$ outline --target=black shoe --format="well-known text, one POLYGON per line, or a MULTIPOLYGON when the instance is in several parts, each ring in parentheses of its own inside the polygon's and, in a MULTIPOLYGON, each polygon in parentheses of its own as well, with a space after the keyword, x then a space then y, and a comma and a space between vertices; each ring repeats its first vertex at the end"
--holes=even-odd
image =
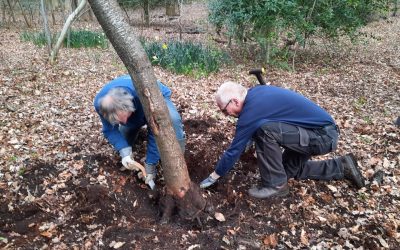
POLYGON ((349 180, 359 188, 361 188, 365 186, 365 182, 357 163, 357 161, 352 153, 351 153, 341 157, 341 162, 343 167, 344 177, 345 179, 349 180))
POLYGON ((289 194, 289 188, 287 184, 287 183, 279 187, 260 187, 262 188, 255 187, 248 190, 249 195, 255 198, 263 199, 268 198, 274 197, 278 197, 287 196, 285 195, 289 194))

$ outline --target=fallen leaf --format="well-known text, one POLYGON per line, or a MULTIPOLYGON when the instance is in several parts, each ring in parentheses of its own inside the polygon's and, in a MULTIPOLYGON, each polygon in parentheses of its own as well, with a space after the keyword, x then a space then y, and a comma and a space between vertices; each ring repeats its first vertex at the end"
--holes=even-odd
POLYGON ((331 185, 327 185, 327 186, 331 191, 335 193, 338 192, 338 189, 335 187, 331 185))
POLYGON ((349 233, 347 228, 340 228, 338 234, 339 236, 345 239, 349 238, 350 237, 350 233, 349 233))
POLYGON ((187 250, 192 250, 196 248, 201 248, 201 245, 199 244, 194 244, 196 245, 192 245, 187 248, 187 250))
POLYGON ((219 220, 217 221, 224 222, 225 220, 225 218, 223 214, 218 212, 217 211, 214 215, 215 219, 219 220))
POLYGON ((383 236, 379 236, 378 239, 381 245, 386 248, 389 248, 389 246, 387 242, 381 237, 383 236))
POLYGON ((50 238, 52 237, 52 233, 49 231, 43 231, 45 232, 42 232, 39 234, 45 237, 50 238))
POLYGON ((278 242, 276 234, 274 233, 275 234, 268 235, 265 237, 263 241, 264 245, 272 248, 276 247, 276 246, 278 242))
POLYGON ((112 241, 109 245, 109 247, 111 247, 115 249, 117 249, 121 247, 126 243, 124 242, 118 242, 112 241))
POLYGON ((231 243, 227 236, 225 236, 227 235, 223 236, 222 241, 226 243, 228 245, 232 244, 231 243))
POLYGON ((302 244, 308 246, 309 244, 309 242, 307 234, 305 230, 303 229, 302 229, 300 237, 300 240, 302 244))
POLYGON ((321 222, 325 223, 327 220, 327 219, 321 216, 318 216, 318 218, 321 222))
POLYGON ((227 233, 231 235, 235 235, 236 233, 236 231, 232 229, 228 229, 227 232, 227 233))
POLYGON ((334 200, 333 199, 332 195, 325 193, 321 193, 320 196, 325 202, 330 203, 334 200))

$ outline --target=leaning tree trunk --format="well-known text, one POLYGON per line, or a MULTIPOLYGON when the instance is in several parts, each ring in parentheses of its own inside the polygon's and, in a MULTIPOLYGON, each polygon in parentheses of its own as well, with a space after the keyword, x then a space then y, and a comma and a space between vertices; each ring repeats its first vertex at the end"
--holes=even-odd
POLYGON ((55 61, 59 50, 61 45, 64 40, 68 30, 72 23, 83 9, 85 6, 87 2, 87 0, 81 0, 81 1, 77 7, 69 16, 66 21, 58 39, 56 43, 51 52, 49 60, 52 65, 55 61))
POLYGON ((190 215, 196 214, 206 207, 206 202, 202 197, 197 186, 191 182, 184 157, 172 126, 168 110, 163 97, 156 82, 157 80, 150 62, 147 55, 135 33, 131 26, 124 20, 122 11, 116 0, 88 0, 91 6, 95 15, 108 38, 111 42, 117 53, 122 60, 128 71, 134 81, 134 85, 144 109, 147 120, 155 136, 162 162, 164 178, 167 186, 167 193, 173 196, 182 210, 186 211, 190 215))

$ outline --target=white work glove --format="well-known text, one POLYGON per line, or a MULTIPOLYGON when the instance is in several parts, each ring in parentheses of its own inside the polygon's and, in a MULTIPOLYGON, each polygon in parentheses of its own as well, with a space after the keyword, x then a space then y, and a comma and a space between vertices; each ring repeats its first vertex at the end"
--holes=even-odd
POLYGON ((218 180, 220 176, 214 172, 212 172, 209 176, 200 183, 200 188, 206 188, 212 185, 218 180))
POLYGON ((136 161, 132 159, 130 155, 129 155, 122 158, 122 163, 123 167, 120 168, 121 171, 128 170, 132 170, 139 171, 141 170, 137 167, 137 163, 136 161))

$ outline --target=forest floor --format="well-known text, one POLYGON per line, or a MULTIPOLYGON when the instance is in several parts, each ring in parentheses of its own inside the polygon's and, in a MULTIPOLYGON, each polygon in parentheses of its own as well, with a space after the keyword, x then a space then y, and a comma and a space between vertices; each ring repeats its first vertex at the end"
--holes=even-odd
MULTIPOLYGON (((333 115, 341 130, 338 151, 318 158, 338 156, 353 151, 367 181, 367 187, 358 190, 346 181, 302 181, 290 180, 290 193, 287 197, 268 200, 259 200, 248 197, 247 190, 260 179, 256 160, 251 152, 243 155, 231 172, 211 188, 203 191, 203 195, 225 218, 224 222, 208 216, 203 216, 202 222, 187 220, 175 213, 169 224, 160 224, 160 194, 153 192, 131 172, 119 172, 120 159, 103 137, 99 119, 93 108, 93 99, 96 93, 107 81, 127 72, 113 49, 61 49, 57 65, 48 65, 46 48, 39 48, 30 43, 20 41, 21 28, 0 29, 0 169, 0 248, 5 249, 262 249, 270 248, 281 249, 313 248, 318 249, 398 249, 400 244, 400 143, 399 128, 393 124, 400 112, 400 17, 374 21, 363 30, 369 35, 354 47, 343 43, 310 46, 300 52, 296 62, 296 71, 286 71, 276 68, 268 68, 267 79, 270 83, 300 92, 326 109, 333 115), (384 174, 382 181, 373 181, 372 177, 380 169, 384 174)), ((223 81, 234 80, 249 87, 257 84, 256 79, 247 73, 249 69, 260 66, 251 61, 240 60, 207 77, 199 79, 175 74, 160 68, 154 68, 156 76, 173 90, 173 98, 183 118, 187 138, 186 157, 189 173, 193 182, 198 183, 210 173, 233 137, 236 120, 223 116, 214 104, 213 93, 223 81)), ((206 40, 213 34, 205 19, 204 5, 194 4, 185 7, 182 23, 187 27, 200 27, 206 32, 197 34, 183 34, 183 39, 206 40)), ((155 23, 169 23, 167 18, 153 14, 153 25, 149 28, 134 26, 135 31, 140 35, 165 39, 178 36, 176 26, 159 26, 155 23)), ((143 160, 144 144, 137 144, 137 160, 143 160)), ((99 30, 97 24, 80 22, 77 24, 99 30)), ((161 171, 156 181, 160 190, 164 184, 161 171)))

